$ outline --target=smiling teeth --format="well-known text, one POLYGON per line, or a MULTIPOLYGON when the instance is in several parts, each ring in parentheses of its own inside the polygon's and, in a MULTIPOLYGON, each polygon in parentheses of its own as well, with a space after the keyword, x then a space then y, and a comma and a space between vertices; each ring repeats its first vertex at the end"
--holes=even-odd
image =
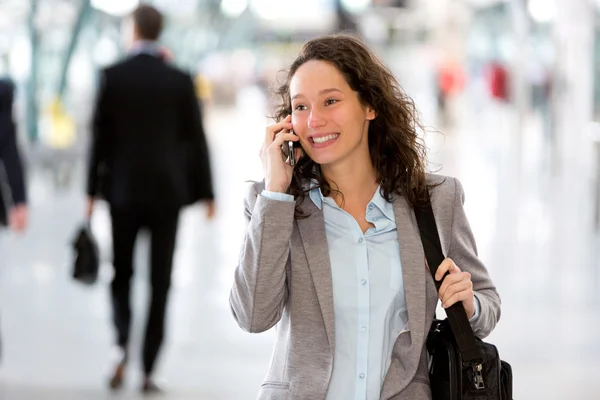
POLYGON ((340 135, 336 134, 332 134, 324 137, 316 138, 318 137, 313 137, 313 141, 316 143, 324 143, 330 140, 337 138, 340 135))

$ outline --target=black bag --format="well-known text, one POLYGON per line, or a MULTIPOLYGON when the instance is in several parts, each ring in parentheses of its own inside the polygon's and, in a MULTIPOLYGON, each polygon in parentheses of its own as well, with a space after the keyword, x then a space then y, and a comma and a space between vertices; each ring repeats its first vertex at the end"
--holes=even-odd
MULTIPOLYGON (((426 345, 431 358, 429 376, 433 400, 512 400, 512 370, 509 364, 501 360, 496 347, 475 337, 469 323, 463 304, 459 302, 446 309, 447 320, 434 320, 431 326, 426 345)), ((414 208, 425 254, 432 276, 435 276, 437 269, 444 259, 433 211, 430 202, 427 206, 414 208)), ((438 292, 442 282, 434 279, 438 292)))
POLYGON ((95 283, 97 279, 99 268, 99 250, 96 242, 90 230, 89 224, 84 224, 79 230, 72 244, 75 252, 75 256, 72 275, 75 280, 88 285, 95 283))

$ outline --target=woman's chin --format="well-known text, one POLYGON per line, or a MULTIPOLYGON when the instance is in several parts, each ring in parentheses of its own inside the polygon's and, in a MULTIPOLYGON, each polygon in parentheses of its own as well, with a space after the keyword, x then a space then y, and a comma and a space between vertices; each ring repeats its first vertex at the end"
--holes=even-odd
POLYGON ((314 154, 316 155, 311 155, 310 158, 316 163, 322 166, 323 166, 334 163, 338 158, 336 155, 332 154, 314 154))

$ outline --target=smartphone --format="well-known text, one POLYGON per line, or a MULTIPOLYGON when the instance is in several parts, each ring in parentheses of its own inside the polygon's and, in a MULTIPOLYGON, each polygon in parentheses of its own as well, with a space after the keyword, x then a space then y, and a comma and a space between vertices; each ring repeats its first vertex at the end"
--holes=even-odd
MULTIPOLYGON (((286 161, 289 157, 289 162, 291 166, 294 166, 296 162, 295 157, 295 149, 299 147, 299 143, 292 141, 286 141, 282 146, 282 150, 284 158, 286 161)), ((294 134, 295 133, 291 130, 290 129, 290 133, 294 134)))
POLYGON ((295 166, 295 161, 296 163, 295 157, 295 153, 296 143, 293 141, 288 141, 288 154, 290 155, 289 160, 290 158, 290 164, 291 166, 295 166))

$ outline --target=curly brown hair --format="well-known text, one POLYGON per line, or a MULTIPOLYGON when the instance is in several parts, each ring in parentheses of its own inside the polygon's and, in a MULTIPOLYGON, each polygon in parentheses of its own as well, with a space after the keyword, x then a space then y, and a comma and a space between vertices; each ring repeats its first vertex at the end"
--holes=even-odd
MULTIPOLYGON (((349 34, 335 34, 315 38, 305 43, 276 92, 281 101, 275 111, 274 119, 279 122, 291 113, 290 81, 300 66, 309 61, 314 60, 326 61, 332 64, 341 72, 349 86, 356 92, 363 106, 369 105, 376 113, 376 118, 370 122, 368 133, 368 143, 371 160, 381 187, 383 197, 388 201, 392 201, 392 194, 404 195, 411 205, 421 205, 428 200, 425 170, 426 149, 416 130, 422 126, 418 120, 418 114, 413 100, 406 95, 391 72, 363 42, 360 38, 349 34)), ((309 188, 308 182, 316 180, 324 196, 328 196, 332 191, 340 193, 330 185, 321 173, 320 167, 305 154, 296 165, 290 187, 288 192, 298 198, 298 206, 302 203, 309 188)), ((296 217, 304 216, 297 206, 296 217)))

